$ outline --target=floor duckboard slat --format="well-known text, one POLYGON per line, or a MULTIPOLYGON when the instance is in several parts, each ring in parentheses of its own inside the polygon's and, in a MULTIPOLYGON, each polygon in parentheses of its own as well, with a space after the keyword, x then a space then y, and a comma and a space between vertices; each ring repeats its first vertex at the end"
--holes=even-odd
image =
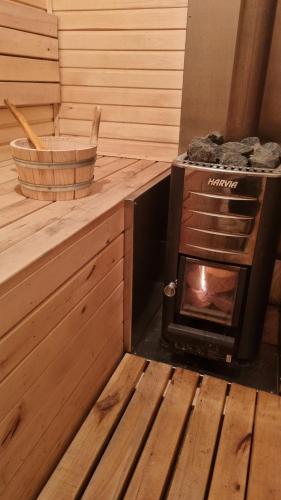
MULTIPOLYGON (((90 500, 158 500, 162 499, 215 500, 279 500, 281 496, 281 478, 278 458, 281 448, 281 400, 278 396, 234 384, 209 376, 202 376, 197 373, 132 355, 126 354, 115 371, 38 497, 39 500, 75 500, 79 498, 90 500)), ((29 491, 26 484, 24 491, 29 491)))
POLYGON ((154 424, 128 489, 125 496, 125 500, 157 500, 161 498, 165 488, 166 482, 177 448, 180 436, 182 431, 189 411, 191 407, 199 376, 195 373, 188 372, 182 369, 176 369, 154 424))
POLYGON ((85 500, 104 498, 108 500, 120 498, 142 446, 146 438, 147 433, 158 409, 161 399, 171 373, 171 367, 160 363, 150 362, 148 367, 137 387, 132 399, 129 404, 95 472, 82 498, 85 500))

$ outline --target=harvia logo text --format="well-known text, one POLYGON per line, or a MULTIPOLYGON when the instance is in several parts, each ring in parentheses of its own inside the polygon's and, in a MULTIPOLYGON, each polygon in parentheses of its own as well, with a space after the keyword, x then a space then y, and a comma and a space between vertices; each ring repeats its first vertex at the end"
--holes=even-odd
POLYGON ((215 186, 223 187, 228 188, 236 188, 238 184, 238 181, 227 180, 218 178, 214 178, 210 177, 208 180, 208 185, 215 186))

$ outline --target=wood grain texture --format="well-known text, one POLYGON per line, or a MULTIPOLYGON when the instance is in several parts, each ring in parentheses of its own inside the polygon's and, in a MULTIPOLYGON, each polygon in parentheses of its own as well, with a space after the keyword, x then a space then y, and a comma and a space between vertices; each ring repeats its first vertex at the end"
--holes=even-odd
MULTIPOLYGON (((93 3, 85 0, 79 4, 72 2, 54 2, 54 8, 59 19, 61 59, 62 63, 62 103, 94 103, 106 107, 102 117, 100 152, 107 154, 122 154, 120 150, 124 148, 124 154, 142 158, 157 159, 157 149, 161 159, 165 157, 169 160, 177 154, 179 129, 170 129, 171 125, 179 127, 183 79, 183 63, 185 44, 187 17, 187 1, 181 0, 172 3, 166 0, 143 0, 139 2, 132 0, 123 0, 93 3), (117 116, 118 109, 127 107, 120 121, 117 116), (137 112, 140 107, 151 108, 151 113, 143 111, 137 112), (135 127, 133 123, 148 124, 146 127, 135 127), (105 122, 115 121, 113 125, 105 122), (162 149, 157 145, 163 143, 162 149)), ((70 123, 63 118, 62 127, 70 134, 74 133, 70 123)))
POLYGON ((138 0, 107 0, 106 4, 103 0, 96 0, 93 4, 92 0, 81 0, 78 5, 76 0, 53 0, 53 6, 54 10, 95 10, 128 9, 158 8, 175 7, 187 7, 188 0, 141 0, 141 2, 138 0))
POLYGON ((59 69, 58 62, 18 57, 2 56, 0 54, 0 68, 2 81, 18 81, 23 82, 27 81, 32 82, 59 82, 59 69))
POLYGON ((281 315, 279 306, 269 305, 268 304, 266 312, 263 333, 262 342, 277 346, 279 342, 279 330, 281 326, 281 315))
POLYGON ((163 392, 167 384, 171 369, 168 365, 151 362, 137 387, 135 392, 124 414, 122 419, 107 448, 85 492, 82 497, 84 500, 103 497, 109 499, 118 498, 122 493, 124 483, 130 472, 142 443, 149 429, 150 424, 158 407, 163 392))
MULTIPOLYGON (((6 445, 1 456, 1 470, 5 478, 6 484, 12 481, 15 474, 33 448, 39 441, 41 436, 62 408, 64 400, 68 398, 79 383, 91 365, 93 358, 97 357, 106 343, 113 334, 117 325, 121 323, 123 318, 123 306, 122 301, 123 291, 122 284, 110 295, 103 295, 103 305, 94 313, 86 324, 75 330, 71 330, 73 337, 63 343, 64 349, 53 356, 47 368, 36 381, 18 401, 18 405, 7 415, 0 425, 1 442, 6 439, 6 445), (24 406, 25 417, 13 439, 7 439, 17 420, 21 419, 24 406), (48 393, 48 398, 44 397, 48 393)), ((1 495, 5 489, 5 484, 0 484, 1 495)))
POLYGON ((213 474, 211 486, 208 499, 213 500, 221 499, 222 500, 244 500, 246 488, 248 465, 249 460, 253 429, 255 407, 256 395, 256 390, 232 384, 230 392, 227 401, 222 431, 213 474))
POLYGON ((83 485, 89 476, 91 471, 101 454, 103 449, 132 394, 146 364, 144 359, 125 355, 106 387, 88 416, 60 462, 56 470, 38 498, 44 500, 56 498, 68 500, 76 498, 81 491, 83 485), (79 468, 76 467, 79 462, 79 468))
POLYGON ((1 53, 8 55, 30 57, 45 59, 58 60, 58 40, 54 38, 7 28, 3 27, 0 27, 1 53))
POLYGON ((61 50, 60 55, 60 64, 62 68, 66 67, 71 68, 90 68, 121 69, 156 70, 183 70, 184 58, 184 52, 181 50, 170 50, 166 52, 160 50, 156 51, 150 50, 145 51, 139 50, 132 51, 128 50, 118 50, 118 54, 112 50, 83 50, 82 52, 77 50, 61 50))
POLYGON ((159 500, 163 495, 166 483, 167 477, 171 468, 181 433, 194 396, 198 380, 198 375, 181 369, 176 369, 170 384, 166 393, 164 399, 145 446, 124 498, 127 500, 159 500))
MULTIPOLYGON (((130 106, 106 105, 102 104, 102 114, 103 122, 134 123, 173 126, 178 126, 180 115, 180 109, 170 108, 160 108, 146 107, 130 106)), ((90 104, 64 103, 61 105, 60 116, 61 119, 81 120, 90 120, 92 113, 90 104)))
MULTIPOLYGON (((96 31, 83 31, 83 29, 76 31, 59 31, 59 41, 60 49, 107 50, 115 50, 154 51, 184 51, 185 37, 185 30, 131 30, 123 30, 117 31, 112 29, 96 31)), ((110 29, 110 22, 108 27, 110 29)))
POLYGON ((109 28, 113 30, 122 30, 163 29, 186 29, 186 20, 187 8, 167 9, 156 9, 152 13, 151 9, 145 9, 137 10, 133 9, 112 11, 108 10, 100 10, 93 12, 89 11, 79 12, 69 10, 67 11, 57 11, 59 22, 58 21, 59 30, 78 30, 97 29, 101 30, 109 28))
POLYGON ((23 4, 37 8, 44 10, 48 9, 47 8, 47 0, 12 0, 15 1, 17 3, 23 4))
POLYGON ((281 410, 280 397, 263 392, 259 392, 258 397, 257 408, 255 420, 254 437, 251 460, 247 499, 252 500, 263 500, 267 499, 278 500, 281 496, 281 478, 280 474, 279 463, 276 457, 276 450, 280 450, 281 446, 281 410))
POLYGON ((21 4, 16 4, 12 1, 8 0, 1 0, 0 5, 1 26, 14 29, 57 38, 57 21, 56 16, 48 14, 38 9, 34 9, 29 6, 21 4))
POLYGON ((205 377, 202 383, 195 408, 191 418, 178 460, 168 496, 168 500, 175 500, 181 498, 187 498, 191 500, 201 500, 204 496, 207 484, 213 454, 225 401, 226 383, 222 380, 205 377))
POLYGON ((275 261, 274 271, 273 271, 269 301, 272 304, 279 305, 280 307, 281 303, 281 260, 276 259, 278 260, 275 261))

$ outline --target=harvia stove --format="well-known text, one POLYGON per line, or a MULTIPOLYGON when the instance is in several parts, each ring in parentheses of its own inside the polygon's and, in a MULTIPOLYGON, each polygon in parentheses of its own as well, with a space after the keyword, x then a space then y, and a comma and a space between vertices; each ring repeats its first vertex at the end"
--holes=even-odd
POLYGON ((281 209, 281 168, 269 169, 254 169, 250 167, 235 167, 203 163, 196 163, 186 160, 186 154, 178 157, 172 167, 165 276, 162 333, 162 338, 173 347, 196 355, 225 361, 254 359, 259 348, 280 229, 281 209))

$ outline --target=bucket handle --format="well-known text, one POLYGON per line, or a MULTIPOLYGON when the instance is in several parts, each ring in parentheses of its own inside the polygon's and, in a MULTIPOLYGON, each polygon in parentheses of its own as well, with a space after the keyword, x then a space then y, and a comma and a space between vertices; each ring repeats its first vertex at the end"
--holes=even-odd
POLYGON ((90 138, 90 144, 97 145, 98 143, 98 139, 99 131, 101 116, 101 107, 99 106, 95 106, 94 109, 92 126, 90 138))

